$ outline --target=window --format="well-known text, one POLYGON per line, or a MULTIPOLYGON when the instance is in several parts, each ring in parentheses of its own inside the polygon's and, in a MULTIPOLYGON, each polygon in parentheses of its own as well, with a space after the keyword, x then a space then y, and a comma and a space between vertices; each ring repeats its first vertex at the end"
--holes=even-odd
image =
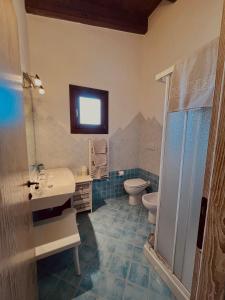
POLYGON ((108 91, 78 86, 74 85, 69 85, 70 95, 70 107, 71 129, 71 133, 84 134, 108 134, 108 91))
POLYGON ((100 99, 85 97, 80 96, 82 97, 79 97, 79 109, 80 107, 79 120, 80 124, 85 125, 101 125, 101 101, 100 99))

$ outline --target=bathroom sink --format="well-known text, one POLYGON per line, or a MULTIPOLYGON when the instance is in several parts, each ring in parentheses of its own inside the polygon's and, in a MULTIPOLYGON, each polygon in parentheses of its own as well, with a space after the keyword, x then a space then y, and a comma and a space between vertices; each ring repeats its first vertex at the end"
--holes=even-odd
POLYGON ((75 190, 75 183, 73 173, 67 168, 59 168, 55 169, 50 169, 46 170, 39 176, 37 180, 39 183, 39 189, 35 189, 35 187, 31 188, 32 199, 31 200, 31 205, 32 211, 36 211, 44 209, 51 208, 63 205, 67 200, 71 197, 75 190))

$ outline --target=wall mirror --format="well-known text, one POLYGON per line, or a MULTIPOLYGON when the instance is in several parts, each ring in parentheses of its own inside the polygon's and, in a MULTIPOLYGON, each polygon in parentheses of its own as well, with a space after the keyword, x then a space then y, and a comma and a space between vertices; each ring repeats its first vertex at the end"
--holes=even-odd
POLYGON ((36 164, 36 153, 35 132, 35 117, 34 113, 33 96, 32 91, 31 89, 23 88, 24 106, 25 121, 26 133, 27 147, 28 157, 29 171, 31 172, 36 164))

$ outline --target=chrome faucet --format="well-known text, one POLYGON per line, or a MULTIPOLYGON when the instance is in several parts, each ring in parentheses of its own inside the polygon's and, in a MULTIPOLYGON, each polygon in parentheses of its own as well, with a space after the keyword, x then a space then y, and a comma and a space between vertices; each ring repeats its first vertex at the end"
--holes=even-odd
POLYGON ((37 170, 39 174, 40 174, 42 170, 45 170, 44 164, 40 163, 42 164, 37 164, 37 170))

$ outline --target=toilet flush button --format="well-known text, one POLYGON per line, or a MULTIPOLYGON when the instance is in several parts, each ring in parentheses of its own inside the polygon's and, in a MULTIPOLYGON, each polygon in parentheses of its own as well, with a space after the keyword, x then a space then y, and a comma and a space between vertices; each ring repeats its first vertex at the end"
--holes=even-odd
POLYGON ((124 176, 124 172, 125 171, 122 170, 118 171, 118 176, 124 176))

